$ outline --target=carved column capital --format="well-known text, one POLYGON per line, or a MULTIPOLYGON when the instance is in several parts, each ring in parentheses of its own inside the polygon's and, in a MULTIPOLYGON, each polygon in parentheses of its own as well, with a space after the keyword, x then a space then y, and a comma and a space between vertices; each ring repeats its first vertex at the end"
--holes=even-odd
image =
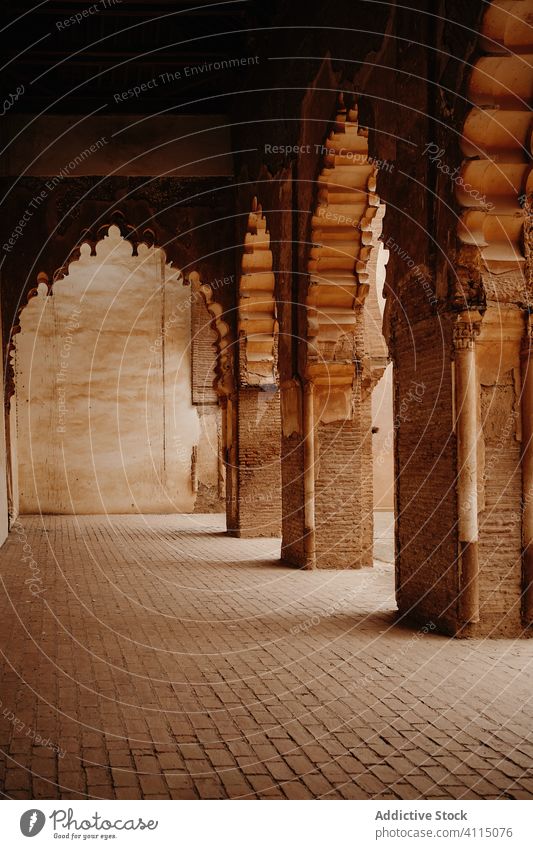
POLYGON ((479 335, 481 328, 482 315, 476 311, 465 311, 460 317, 454 327, 454 346, 457 351, 466 350, 474 350, 476 339, 479 335))

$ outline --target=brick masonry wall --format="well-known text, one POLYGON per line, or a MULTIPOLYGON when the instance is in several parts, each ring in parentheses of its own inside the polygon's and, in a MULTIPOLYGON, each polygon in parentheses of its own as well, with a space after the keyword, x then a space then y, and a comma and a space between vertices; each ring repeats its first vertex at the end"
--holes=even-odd
MULTIPOLYGON (((433 620, 446 631, 472 637, 487 635, 514 636, 522 632, 520 621, 521 585, 521 523, 520 412, 517 390, 518 350, 515 357, 515 370, 496 369, 496 375, 489 386, 480 381, 479 394, 480 429, 478 458, 479 584, 480 622, 463 627, 459 617, 457 599, 460 582, 460 566, 457 555, 456 437, 454 431, 452 315, 440 315, 407 326, 400 321, 396 325, 394 346, 395 360, 394 426, 396 439, 397 597, 400 614, 425 622, 433 620)), ((478 369, 485 356, 481 350, 478 355, 478 369)))
POLYGON ((234 533, 237 528, 237 517, 238 513, 237 509, 238 493, 238 474, 237 465, 235 460, 236 454, 236 450, 231 443, 236 443, 237 418, 236 405, 237 401, 228 398, 222 409, 222 415, 226 424, 224 438, 225 442, 224 449, 225 471, 226 509, 226 525, 229 533, 234 533))
POLYGON ((198 292, 191 295, 191 399, 198 412, 201 437, 197 448, 196 463, 196 486, 194 510, 197 513, 216 513, 225 511, 225 501, 223 495, 224 483, 221 479, 221 471, 219 457, 222 450, 221 439, 221 411, 218 405, 218 398, 214 386, 216 358, 216 335, 211 326, 211 318, 202 295, 198 292))
POLYGON ((241 388, 238 394, 238 481, 237 510, 235 534, 242 537, 281 536, 281 522, 280 405, 279 391, 259 390, 252 388, 241 388))
POLYGON ((196 476, 197 482, 194 512, 199 513, 220 513, 225 511, 225 500, 224 496, 225 484, 225 476, 221 462, 222 452, 221 427, 221 408, 213 405, 204 404, 197 407, 200 423, 200 437, 196 454, 196 476))
POLYGON ((304 466, 302 435, 294 434, 289 437, 282 437, 281 446, 282 481, 282 559, 288 564, 302 567, 306 565, 306 558, 304 548, 304 481, 303 472, 304 466))
POLYGON ((400 320, 396 322, 394 348, 394 423, 396 446, 395 463, 397 600, 401 615, 423 621, 439 621, 443 629, 453 632, 456 624, 456 604, 458 588, 457 545, 456 523, 457 515, 455 480, 456 460, 456 442, 453 427, 452 364, 452 320, 446 316, 430 316, 415 324, 400 320))
POLYGON ((316 528, 316 568, 359 568, 364 565, 371 565, 371 560, 364 563, 363 550, 363 502, 361 486, 363 474, 362 435, 364 429, 363 413, 368 411, 368 405, 362 405, 356 401, 352 419, 330 423, 318 423, 316 430, 315 518, 316 528))
POLYGON ((371 392, 367 392, 361 400, 361 462, 362 466, 361 487, 361 528, 362 564, 370 567, 373 563, 373 546, 374 524, 373 518, 374 502, 374 495, 372 413, 372 399, 371 392))
POLYGON ((198 293, 191 299, 191 344, 192 398, 193 404, 217 404, 217 397, 213 384, 215 376, 216 352, 216 335, 210 324, 211 318, 207 310, 203 297, 198 293))
POLYGON ((522 485, 520 463, 519 418, 517 414, 517 399, 512 370, 500 377, 496 385, 480 387, 481 437, 483 444, 483 464, 481 478, 482 496, 479 513, 480 603, 481 622, 475 629, 476 633, 489 633, 496 626, 499 633, 516 633, 520 631, 521 556, 521 489, 522 485))
MULTIPOLYGON (((354 403, 354 419, 326 424, 319 422, 315 429, 315 540, 317 555, 316 568, 358 568, 362 566, 372 566, 373 554, 373 491, 371 413, 371 398, 368 394, 362 401, 354 403)), ((302 437, 296 434, 282 439, 283 527, 282 557, 287 562, 297 566, 307 566, 304 548, 304 495, 303 472, 304 466, 302 437)))

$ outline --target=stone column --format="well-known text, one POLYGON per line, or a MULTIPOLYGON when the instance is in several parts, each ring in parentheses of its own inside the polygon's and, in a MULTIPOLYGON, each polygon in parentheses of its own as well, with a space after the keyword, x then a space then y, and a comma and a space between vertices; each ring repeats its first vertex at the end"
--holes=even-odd
POLYGON ((478 430, 478 389, 475 342, 480 330, 480 313, 465 311, 460 317, 454 329, 455 361, 455 392, 457 447, 457 488, 460 602, 460 618, 463 624, 479 622, 479 565, 478 542, 478 504, 477 495, 478 477, 477 454, 478 430))
POLYGON ((533 335, 532 316, 528 313, 527 320, 526 333, 521 353, 522 359, 522 388, 521 401, 522 423, 522 496, 523 507, 522 518, 522 581, 523 603, 523 623, 526 627, 533 624, 533 335))

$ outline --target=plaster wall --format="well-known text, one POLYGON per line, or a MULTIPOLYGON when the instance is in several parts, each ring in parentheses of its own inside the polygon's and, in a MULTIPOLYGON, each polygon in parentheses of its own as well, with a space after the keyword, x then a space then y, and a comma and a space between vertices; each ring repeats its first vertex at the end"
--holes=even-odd
POLYGON ((97 245, 97 257, 91 257, 89 247, 84 245, 79 262, 71 263, 69 276, 55 283, 51 297, 43 285, 21 314, 21 332, 16 338, 15 357, 19 495, 20 513, 168 513, 193 511, 202 475, 210 487, 218 474, 216 430, 210 420, 206 430, 192 401, 190 348, 191 328, 191 295, 179 272, 167 265, 162 250, 140 246, 138 258, 133 256, 131 247, 112 226, 107 237, 97 245), (200 445, 201 463, 196 463, 200 445))

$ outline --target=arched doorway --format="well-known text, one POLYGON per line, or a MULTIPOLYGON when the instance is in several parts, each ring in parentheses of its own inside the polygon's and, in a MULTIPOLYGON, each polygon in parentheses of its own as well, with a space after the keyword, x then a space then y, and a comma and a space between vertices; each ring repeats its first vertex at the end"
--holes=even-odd
POLYGON ((21 332, 16 335, 13 356, 16 392, 11 404, 13 468, 17 477, 18 513, 178 513, 222 511, 223 485, 219 460, 221 432, 220 412, 212 386, 215 360, 214 336, 203 300, 193 296, 180 271, 168 265, 163 249, 140 244, 134 256, 131 245, 113 225, 92 254, 89 244, 82 244, 78 261, 71 262, 68 274, 55 282, 51 293, 43 282, 21 313, 21 332))

